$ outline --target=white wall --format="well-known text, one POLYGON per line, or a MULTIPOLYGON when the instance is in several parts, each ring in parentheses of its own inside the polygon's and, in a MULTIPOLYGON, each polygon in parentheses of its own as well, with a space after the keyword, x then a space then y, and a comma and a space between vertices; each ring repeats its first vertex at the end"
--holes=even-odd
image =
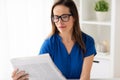
POLYGON ((114 69, 115 71, 114 76, 116 77, 120 77, 120 62, 119 64, 120 56, 120 47, 119 49, 120 45, 120 36, 119 38, 120 32, 120 8, 119 10, 120 5, 118 4, 120 4, 120 0, 116 0, 115 4, 116 2, 115 7, 116 5, 115 10, 115 16, 116 14, 115 19, 114 23, 115 21, 115 27, 114 25, 115 29, 115 36, 114 41, 115 39, 115 46, 114 44, 115 48, 114 51, 115 49, 115 54, 114 57, 115 57, 114 60, 115 60, 114 67, 115 65, 114 69))
POLYGON ((51 28, 50 17, 51 6, 53 2, 52 0, 0 0, 0 80, 10 80, 11 76, 12 68, 12 66, 10 62, 10 59, 14 57, 30 56, 34 55, 38 55, 40 47, 43 41, 47 35, 50 31, 51 28))

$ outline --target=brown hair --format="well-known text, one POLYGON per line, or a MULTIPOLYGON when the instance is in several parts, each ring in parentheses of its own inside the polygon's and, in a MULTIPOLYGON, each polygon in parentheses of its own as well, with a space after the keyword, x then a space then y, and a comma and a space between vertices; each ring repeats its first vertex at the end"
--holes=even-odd
POLYGON ((55 25, 55 24, 52 20, 52 16, 54 15, 53 12, 54 7, 58 5, 63 5, 69 8, 70 12, 72 15, 75 21, 74 20, 73 31, 72 36, 73 38, 79 45, 82 50, 83 53, 87 52, 86 51, 85 45, 82 39, 82 32, 80 28, 79 19, 79 17, 76 5, 75 4, 73 1, 74 0, 57 0, 52 7, 51 14, 51 19, 52 27, 52 31, 50 35, 52 35, 60 32, 58 30, 55 25))

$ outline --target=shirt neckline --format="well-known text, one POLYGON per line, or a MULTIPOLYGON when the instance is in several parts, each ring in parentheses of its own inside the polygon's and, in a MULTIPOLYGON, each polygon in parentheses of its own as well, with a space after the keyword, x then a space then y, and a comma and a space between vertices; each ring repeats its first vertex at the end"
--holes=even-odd
POLYGON ((76 42, 74 43, 70 52, 69 54, 68 52, 64 44, 63 44, 61 36, 58 34, 57 33, 58 38, 60 41, 66 52, 68 56, 72 55, 73 52, 76 44, 76 42))

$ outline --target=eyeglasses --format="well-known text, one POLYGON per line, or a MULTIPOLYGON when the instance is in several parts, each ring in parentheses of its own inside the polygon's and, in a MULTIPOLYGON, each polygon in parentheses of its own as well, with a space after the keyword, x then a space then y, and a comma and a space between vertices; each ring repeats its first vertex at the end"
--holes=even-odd
POLYGON ((72 17, 72 14, 71 14, 64 14, 60 16, 56 15, 52 16, 52 21, 56 23, 59 21, 59 17, 63 22, 65 22, 69 21, 71 15, 72 17))

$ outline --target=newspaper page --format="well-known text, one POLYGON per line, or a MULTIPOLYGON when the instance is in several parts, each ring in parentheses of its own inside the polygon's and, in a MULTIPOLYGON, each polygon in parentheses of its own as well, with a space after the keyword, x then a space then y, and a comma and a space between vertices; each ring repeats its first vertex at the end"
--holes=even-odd
POLYGON ((29 57, 23 57, 15 58, 11 59, 11 62, 14 68, 19 68, 17 69, 27 71, 25 72, 29 74, 29 80, 66 80, 66 79, 59 70, 54 64, 53 61, 52 61, 50 56, 48 55, 50 54, 44 54, 42 55, 35 56, 29 57))

